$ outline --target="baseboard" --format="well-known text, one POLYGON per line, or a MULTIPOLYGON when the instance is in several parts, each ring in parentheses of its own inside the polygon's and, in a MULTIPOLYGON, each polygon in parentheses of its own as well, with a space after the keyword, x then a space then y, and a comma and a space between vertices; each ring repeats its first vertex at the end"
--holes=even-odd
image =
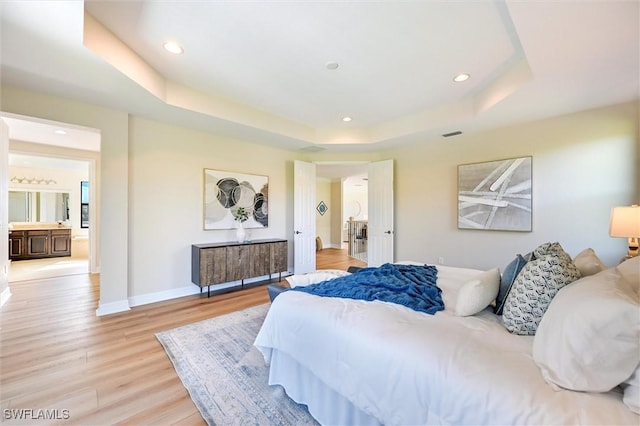
POLYGON ((116 313, 123 312, 130 310, 130 306, 128 300, 124 300, 120 301, 107 303, 103 303, 99 302, 98 308, 96 311, 96 316, 101 316, 108 315, 116 313))
POLYGON ((8 301, 11 296, 10 288, 8 286, 0 295, 0 307, 1 307, 8 301))
MULTIPOLYGON (((201 289, 196 285, 190 285, 163 291, 134 296, 128 298, 129 306, 134 307, 149 304, 202 293, 206 294, 208 290, 206 286, 201 289)), ((230 282, 211 286, 211 294, 217 294, 229 291, 234 291, 240 289, 241 281, 230 282)), ((262 276, 244 280, 245 287, 263 284, 270 280, 270 276, 262 276)), ((282 279, 292 273, 286 271, 281 274, 282 279)), ((272 274, 272 278, 276 276, 276 274, 272 274)))
POLYGON ((182 287, 158 292, 143 294, 143 295, 128 297, 129 305, 133 307, 149 304, 192 295, 200 293, 199 287, 195 285, 191 285, 182 287))

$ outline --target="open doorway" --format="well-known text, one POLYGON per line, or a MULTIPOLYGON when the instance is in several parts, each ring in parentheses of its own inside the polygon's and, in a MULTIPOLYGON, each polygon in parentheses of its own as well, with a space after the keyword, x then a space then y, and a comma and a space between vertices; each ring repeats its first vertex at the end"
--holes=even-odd
POLYGON ((90 165, 88 161, 28 154, 20 154, 9 152, 9 189, 8 193, 9 253, 11 262, 8 272, 8 282, 13 282, 89 273, 89 243, 88 220, 87 228, 83 228, 82 217, 82 182, 88 182, 90 165))
POLYGON ((337 263, 342 264, 346 262, 353 261, 361 266, 367 264, 367 237, 368 205, 368 175, 367 162, 318 162, 316 166, 317 183, 316 188, 316 202, 318 213, 316 217, 316 230, 318 235, 319 243, 316 259, 318 264, 325 264, 334 258, 337 263))
POLYGON ((98 268, 96 232, 97 227, 95 211, 97 189, 93 188, 99 165, 100 133, 96 130, 60 123, 3 113, 2 117, 9 127, 8 180, 8 193, 9 263, 7 276, 9 284, 30 280, 96 272, 98 268))

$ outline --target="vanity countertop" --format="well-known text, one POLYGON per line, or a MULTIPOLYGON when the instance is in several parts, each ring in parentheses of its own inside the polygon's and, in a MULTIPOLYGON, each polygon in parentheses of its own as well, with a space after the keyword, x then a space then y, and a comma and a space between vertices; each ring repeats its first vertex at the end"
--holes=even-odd
POLYGON ((47 222, 35 222, 31 223, 13 223, 9 225, 9 230, 13 230, 17 231, 22 230, 40 230, 63 229, 71 229, 71 226, 63 224, 59 224, 56 222, 49 223, 47 222))

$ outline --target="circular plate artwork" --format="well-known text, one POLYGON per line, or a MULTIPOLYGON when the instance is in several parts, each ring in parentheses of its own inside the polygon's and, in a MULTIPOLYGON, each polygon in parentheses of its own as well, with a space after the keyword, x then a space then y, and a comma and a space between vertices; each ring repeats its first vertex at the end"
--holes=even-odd
POLYGON ((268 226, 268 177, 264 176, 218 171, 210 169, 204 169, 204 229, 230 229, 236 227, 235 215, 240 206, 249 212, 249 219, 242 224, 244 228, 259 228, 268 226))

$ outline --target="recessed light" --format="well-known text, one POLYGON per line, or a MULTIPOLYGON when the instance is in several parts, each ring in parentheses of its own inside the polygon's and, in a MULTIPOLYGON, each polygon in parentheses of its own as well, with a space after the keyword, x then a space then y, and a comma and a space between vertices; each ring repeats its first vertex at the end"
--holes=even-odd
POLYGON ((346 116, 342 118, 342 121, 345 122, 351 122, 352 120, 352 118, 348 116, 346 116))
POLYGON ((331 62, 327 62, 326 65, 325 65, 328 70, 334 70, 338 68, 339 66, 339 64, 338 63, 334 61, 329 61, 331 62))
POLYGON ((169 52, 175 54, 182 54, 184 50, 183 49, 178 43, 171 41, 166 41, 168 42, 163 43, 163 48, 169 52))
POLYGON ((58 129, 53 132, 60 135, 66 135, 67 133, 66 131, 61 129, 58 129))
POLYGON ((465 73, 462 73, 457 75, 453 78, 454 83, 455 82, 463 82, 469 79, 470 77, 470 75, 465 73))

